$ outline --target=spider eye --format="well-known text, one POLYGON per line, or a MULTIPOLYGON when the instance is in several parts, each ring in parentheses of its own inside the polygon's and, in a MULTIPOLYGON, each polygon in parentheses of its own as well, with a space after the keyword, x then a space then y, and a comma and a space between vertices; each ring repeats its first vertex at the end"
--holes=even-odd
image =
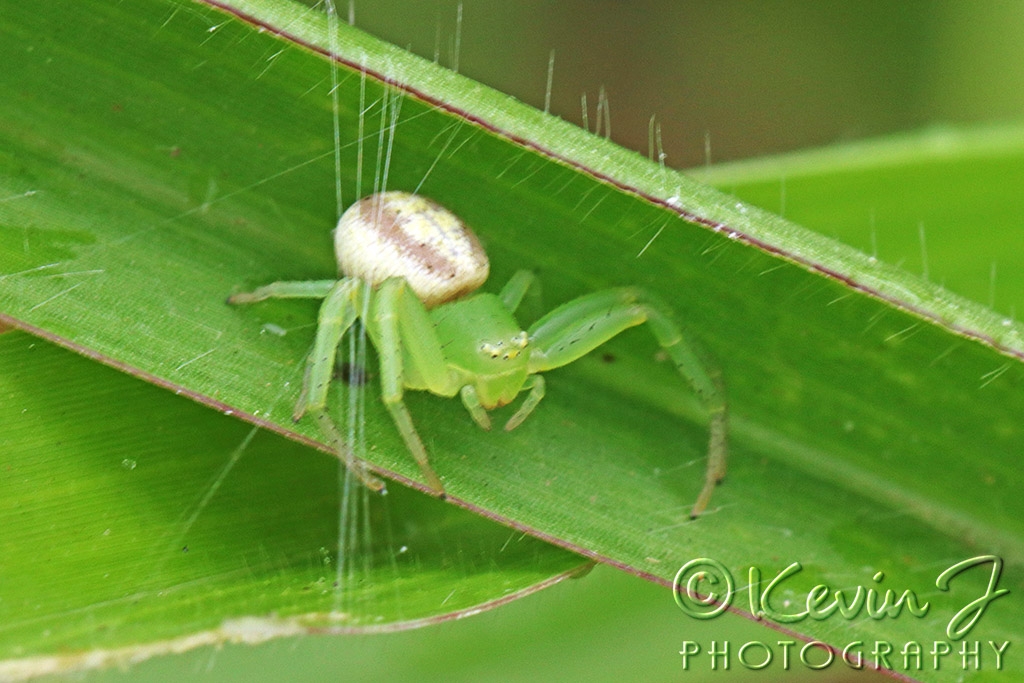
POLYGON ((479 349, 482 354, 489 356, 493 359, 511 360, 517 358, 527 346, 529 342, 528 332, 522 331, 508 340, 499 340, 493 343, 489 342, 481 342, 479 349))
POLYGON ((497 359, 501 354, 501 348, 504 343, 500 341, 495 344, 488 342, 481 343, 480 348, 481 353, 489 356, 494 359, 497 359))

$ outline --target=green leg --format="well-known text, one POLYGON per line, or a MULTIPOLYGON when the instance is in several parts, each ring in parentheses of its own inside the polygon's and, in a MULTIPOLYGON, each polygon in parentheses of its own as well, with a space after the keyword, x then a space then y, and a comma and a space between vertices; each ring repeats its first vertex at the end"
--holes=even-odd
POLYGON ((254 303, 272 298, 309 298, 322 299, 327 297, 333 287, 337 284, 337 280, 321 280, 319 281, 297 281, 293 282, 287 281, 275 282, 259 288, 252 292, 235 294, 228 298, 228 303, 234 305, 254 303))
POLYGON ((463 403, 469 413, 476 423, 483 429, 488 431, 492 428, 490 418, 480 402, 475 388, 471 385, 466 385, 460 390, 460 395, 463 403))
POLYGON ((453 382, 445 357, 432 320, 421 300, 415 295, 404 280, 400 280, 393 286, 400 291, 397 297, 400 343, 404 358, 410 367, 403 367, 403 386, 409 386, 404 382, 408 377, 408 373, 417 376, 425 389, 441 396, 453 396, 458 388, 453 382))
POLYGON ((227 302, 232 305, 250 304, 273 298, 304 298, 325 299, 319 314, 320 318, 314 350, 307 360, 301 393, 292 417, 297 422, 305 412, 313 395, 312 404, 322 409, 326 402, 327 388, 332 373, 336 347, 344 333, 354 320, 356 309, 351 300, 358 283, 352 280, 295 281, 279 281, 261 287, 251 292, 237 293, 229 297, 227 302), (311 388, 315 382, 317 386, 315 390, 311 388))
POLYGON ((306 412, 313 417, 334 451, 349 470, 372 490, 383 490, 384 482, 372 474, 363 463, 355 458, 327 410, 328 391, 334 371, 334 361, 341 338, 354 322, 358 312, 357 304, 361 287, 357 280, 336 280, 272 283, 255 291, 233 295, 226 301, 231 304, 253 303, 267 299, 325 299, 319 311, 319 322, 316 328, 316 338, 308 357, 301 392, 291 419, 298 421, 306 412))
POLYGON ((586 295, 557 308, 533 325, 529 331, 531 342, 530 373, 541 372, 566 365, 583 356, 626 329, 647 322, 659 344, 672 360, 676 368, 697 394, 710 417, 708 459, 704 485, 691 511, 691 518, 704 513, 716 485, 725 476, 727 449, 727 408, 724 386, 718 372, 709 368, 686 342, 680 329, 672 320, 670 309, 649 293, 636 288, 621 288, 586 295))
POLYGON ((705 473, 705 482, 691 511, 691 518, 695 518, 705 511, 716 486, 726 475, 728 416, 724 385, 719 371, 709 367, 686 342, 679 328, 671 320, 663 308, 647 304, 648 321, 658 342, 668 355, 680 373, 692 386, 709 414, 709 430, 708 461, 705 473))
POLYGON ((410 307, 405 297, 413 296, 404 281, 396 278, 384 281, 377 292, 373 324, 377 330, 377 348, 380 360, 382 398, 407 446, 420 468, 430 488, 440 495, 444 495, 444 486, 430 465, 426 450, 416 430, 410 415, 402 399, 404 390, 403 365, 402 324, 399 317, 410 307))
POLYGON ((322 432, 327 437, 328 443, 343 461, 347 469, 353 474, 368 488, 373 491, 380 492, 385 491, 385 483, 370 472, 362 461, 358 459, 349 447, 326 409, 310 409, 309 413, 313 416, 322 432))
POLYGON ((536 276, 532 272, 524 270, 517 271, 506 285, 502 289, 499 296, 506 309, 514 313, 518 307, 527 291, 536 281, 536 276))
POLYGON ((302 392, 292 417, 296 421, 305 413, 312 415, 332 448, 344 462, 347 468, 372 490, 379 491, 384 489, 384 482, 369 472, 364 463, 358 459, 348 446, 331 417, 327 408, 328 389, 333 376, 337 349, 342 337, 358 316, 363 286, 359 280, 344 279, 334 283, 321 307, 314 346, 308 358, 302 392))
POLYGON ((361 282, 354 279, 344 279, 336 282, 326 296, 320 310, 314 346, 307 359, 302 393, 293 414, 293 419, 297 421, 308 410, 323 410, 326 406, 329 386, 334 373, 337 348, 345 332, 351 327, 358 315, 358 305, 362 288, 361 282))
POLYGON ((511 431, 517 427, 531 414, 545 394, 545 380, 541 375, 536 374, 529 377, 523 388, 531 390, 519 409, 508 421, 505 426, 505 431, 511 431))
POLYGON ((248 304, 272 298, 304 298, 325 299, 319 313, 319 321, 314 347, 307 359, 302 389, 292 417, 296 422, 307 412, 313 416, 329 444, 349 469, 371 490, 379 491, 384 489, 384 483, 371 473, 349 448, 326 408, 329 385, 333 376, 337 347, 346 330, 352 325, 358 315, 358 308, 363 288, 359 281, 347 278, 342 280, 288 281, 275 282, 248 293, 238 293, 228 299, 228 304, 248 304))

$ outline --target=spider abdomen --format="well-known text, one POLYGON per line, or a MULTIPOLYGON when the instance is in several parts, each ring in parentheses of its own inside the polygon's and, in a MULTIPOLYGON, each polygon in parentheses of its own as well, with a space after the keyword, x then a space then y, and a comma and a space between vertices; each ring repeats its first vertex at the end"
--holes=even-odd
POLYGON ((365 197, 348 208, 342 216, 334 232, 335 248, 339 269, 343 275, 361 279, 375 287, 392 276, 404 278, 420 300, 429 308, 457 299, 479 288, 487 278, 489 271, 488 258, 474 232, 453 213, 430 199, 405 192, 392 191, 365 197))

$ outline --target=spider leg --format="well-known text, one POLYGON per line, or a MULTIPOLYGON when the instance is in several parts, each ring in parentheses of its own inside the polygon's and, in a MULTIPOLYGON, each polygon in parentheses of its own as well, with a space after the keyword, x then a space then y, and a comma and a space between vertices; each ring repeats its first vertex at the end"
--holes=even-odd
POLYGON ((327 402, 327 392, 334 369, 334 361, 338 344, 345 333, 355 320, 356 310, 354 298, 359 289, 356 280, 318 280, 270 283, 251 292, 243 292, 229 296, 226 302, 232 305, 248 304, 269 299, 325 299, 319 317, 313 349, 306 359, 306 366, 298 401, 291 418, 297 423, 308 408, 323 410, 327 402))
POLYGON ((327 294, 319 312, 317 329, 313 347, 307 359, 302 392, 293 413, 293 420, 297 421, 308 411, 325 409, 327 401, 329 385, 333 377, 337 349, 343 336, 358 316, 362 289, 360 281, 347 278, 336 282, 327 294))
POLYGON ((646 322, 658 343, 672 361, 678 371, 694 390, 710 417, 708 455, 704 484, 691 511, 691 517, 697 517, 706 509, 715 487, 725 476, 727 449, 727 406, 724 387, 719 372, 705 362, 686 341, 682 332, 673 319, 669 308, 651 294, 636 288, 620 288, 589 294, 558 307, 533 325, 528 332, 531 340, 530 373, 536 373, 563 366, 578 359, 625 330, 646 322))
POLYGON ((536 277, 533 272, 525 270, 520 270, 515 273, 502 289, 498 296, 509 311, 514 313, 518 307, 529 288, 536 283, 536 277))
POLYGON ((362 299, 363 286, 360 281, 346 278, 335 282, 327 294, 319 312, 318 325, 313 348, 307 359, 303 388, 293 414, 293 420, 297 421, 307 412, 313 416, 332 448, 344 462, 345 466, 371 490, 380 491, 384 489, 384 483, 370 472, 362 461, 358 460, 345 441, 327 410, 328 389, 333 377, 337 348, 344 334, 351 326, 359 314, 359 306, 362 299))
MULTIPOLYGON (((258 288, 251 292, 236 293, 228 298, 227 303, 231 305, 242 305, 254 303, 274 298, 305 298, 324 299, 328 298, 340 283, 336 280, 320 280, 316 281, 278 281, 258 288)), ((304 412, 309 396, 311 377, 311 370, 314 364, 311 359, 315 356, 322 355, 314 352, 307 361, 301 393, 292 417, 294 421, 298 421, 304 412)), ((326 385, 323 393, 326 397, 326 385)), ((351 326, 351 320, 346 327, 351 326)), ((321 315, 325 312, 321 308, 321 315)))
POLYGON ((507 422, 504 429, 509 432, 517 427, 531 414, 545 394, 545 381, 542 375, 538 374, 530 375, 523 387, 525 389, 530 389, 530 392, 520 407, 507 422))
POLYGON ((377 331, 376 345, 380 361, 382 398, 411 454, 418 464, 431 489, 440 495, 444 495, 444 486, 430 464, 426 450, 403 401, 404 388, 406 384, 403 363, 403 349, 415 365, 416 370, 429 387, 439 387, 447 384, 447 375, 442 351, 425 308, 410 290, 404 279, 392 278, 382 283, 375 298, 376 304, 373 314, 373 324, 377 331))
POLYGON ((476 423, 483 429, 488 431, 492 428, 490 418, 480 401, 474 385, 468 384, 461 389, 460 394, 463 403, 469 413, 476 423))
POLYGON ((229 297, 228 303, 234 305, 254 303, 272 298, 309 298, 322 299, 327 297, 333 287, 337 284, 337 280, 321 280, 317 281, 279 281, 261 287, 251 292, 237 293, 229 297))
POLYGON ((250 292, 234 294, 227 301, 233 305, 254 303, 272 298, 305 298, 324 299, 319 314, 319 321, 314 347, 307 359, 302 389, 292 417, 296 422, 307 412, 313 415, 333 450, 339 455, 346 467, 369 488, 376 491, 384 490, 384 483, 368 471, 364 464, 355 457, 331 418, 326 408, 328 388, 333 375, 337 347, 346 330, 352 325, 358 315, 358 303, 361 299, 362 286, 358 280, 345 278, 341 280, 296 281, 280 281, 269 284, 250 292))

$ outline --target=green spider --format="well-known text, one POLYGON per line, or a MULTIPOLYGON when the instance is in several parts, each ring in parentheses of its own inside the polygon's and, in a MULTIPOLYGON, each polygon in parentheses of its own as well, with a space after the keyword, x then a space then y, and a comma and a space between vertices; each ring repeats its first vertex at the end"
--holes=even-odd
POLYGON ((361 317, 379 356, 382 399, 431 489, 443 496, 444 486, 432 467, 403 399, 404 390, 425 390, 444 397, 459 396, 474 421, 487 431, 492 425, 487 411, 510 403, 523 391, 529 394, 504 427, 513 430, 531 414, 546 393, 543 372, 572 363, 624 330, 646 322, 665 353, 699 397, 710 416, 710 440, 704 485, 690 514, 694 518, 705 510, 715 486, 725 475, 727 419, 725 396, 717 373, 707 368, 687 345, 669 310, 653 296, 633 286, 587 294, 556 308, 524 331, 513 315, 535 276, 528 271, 518 271, 498 294, 476 292, 490 273, 488 259, 474 233, 456 215, 427 198, 403 192, 385 192, 360 199, 345 212, 333 234, 341 279, 274 283, 229 297, 229 304, 247 304, 271 298, 323 298, 313 350, 308 358, 302 391, 293 418, 311 413, 348 468, 373 490, 382 490, 383 484, 346 446, 326 407, 337 349, 345 332, 361 317))

